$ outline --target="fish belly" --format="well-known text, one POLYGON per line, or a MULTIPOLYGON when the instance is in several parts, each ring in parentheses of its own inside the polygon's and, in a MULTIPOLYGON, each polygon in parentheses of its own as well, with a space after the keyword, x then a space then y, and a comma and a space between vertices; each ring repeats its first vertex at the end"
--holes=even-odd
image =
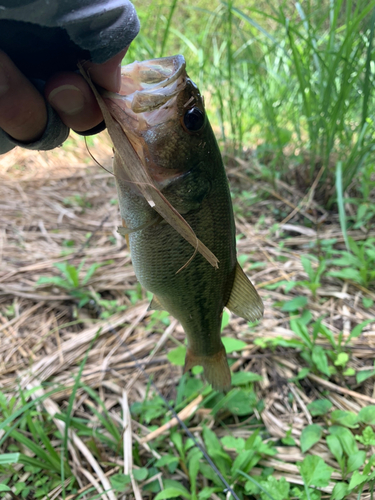
POLYGON ((213 187, 210 194, 201 204, 200 208, 184 215, 186 220, 194 230, 196 234, 219 259, 219 268, 215 269, 198 253, 187 266, 178 272, 189 260, 195 249, 189 244, 167 223, 158 221, 156 213, 148 204, 145 199, 133 193, 129 193, 129 187, 125 185, 120 193, 120 205, 122 218, 128 228, 142 227, 153 220, 157 221, 154 225, 129 234, 129 238, 132 260, 136 275, 142 286, 156 295, 164 308, 180 321, 187 335, 189 347, 196 356, 216 354, 222 347, 220 336, 221 313, 229 298, 233 281, 233 274, 236 263, 233 219, 232 210, 226 179, 219 185, 213 187))

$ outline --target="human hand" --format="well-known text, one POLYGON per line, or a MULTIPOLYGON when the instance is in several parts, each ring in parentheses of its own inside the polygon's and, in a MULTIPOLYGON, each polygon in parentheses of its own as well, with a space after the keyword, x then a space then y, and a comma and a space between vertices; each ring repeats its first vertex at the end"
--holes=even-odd
MULTIPOLYGON (((18 69, 7 55, 0 50, 0 128, 16 140, 26 143, 34 142, 42 136, 47 124, 47 110, 43 97, 33 85, 18 69)), ((100 124, 103 118, 93 93, 81 75, 73 72, 63 72, 53 75, 47 82, 45 88, 45 98, 58 113, 63 123, 68 127, 78 132, 84 132, 100 124)), ((118 92, 120 85, 121 71, 120 66, 127 49, 127 47, 102 65, 89 62, 83 65, 95 83, 110 91, 118 92)))

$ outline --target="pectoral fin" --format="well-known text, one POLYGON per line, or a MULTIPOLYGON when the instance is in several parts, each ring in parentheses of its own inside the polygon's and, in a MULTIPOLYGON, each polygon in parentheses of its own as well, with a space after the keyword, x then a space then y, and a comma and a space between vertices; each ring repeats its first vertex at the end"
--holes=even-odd
POLYGON ((156 295, 154 295, 149 305, 148 310, 165 310, 165 309, 156 295))
POLYGON ((261 298, 249 279, 244 272, 238 262, 236 265, 235 278, 230 297, 226 306, 229 310, 248 321, 255 321, 259 319, 263 316, 264 307, 261 298))
POLYGON ((127 228, 123 219, 122 220, 122 227, 118 227, 118 233, 123 236, 125 236, 128 245, 129 247, 129 240, 128 235, 142 230, 158 224, 163 220, 161 216, 157 215, 155 219, 153 219, 146 223, 136 228, 130 229, 132 228, 127 228))
POLYGON ((124 220, 122 218, 122 227, 118 227, 118 230, 119 234, 125 237, 128 249, 129 247, 130 249, 129 238, 127 231, 126 225, 124 220))

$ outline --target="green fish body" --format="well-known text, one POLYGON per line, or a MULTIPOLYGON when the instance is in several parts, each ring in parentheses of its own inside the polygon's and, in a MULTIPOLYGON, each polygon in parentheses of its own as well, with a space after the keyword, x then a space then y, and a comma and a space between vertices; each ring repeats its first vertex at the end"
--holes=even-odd
POLYGON ((150 307, 165 310, 180 321, 187 336, 188 347, 185 364, 185 371, 196 365, 203 365, 205 377, 216 390, 230 389, 230 372, 220 334, 222 313, 225 306, 251 322, 263 315, 263 304, 257 292, 238 264, 236 259, 235 226, 228 183, 219 148, 204 109, 203 101, 198 89, 185 73, 185 62, 181 55, 168 58, 134 63, 126 67, 123 76, 122 98, 116 100, 126 115, 124 130, 160 191, 185 219, 198 237, 219 259, 219 267, 215 270, 200 253, 193 256, 194 249, 187 241, 159 216, 133 184, 128 181, 115 157, 114 166, 121 216, 130 247, 134 269, 139 282, 155 295, 150 307))

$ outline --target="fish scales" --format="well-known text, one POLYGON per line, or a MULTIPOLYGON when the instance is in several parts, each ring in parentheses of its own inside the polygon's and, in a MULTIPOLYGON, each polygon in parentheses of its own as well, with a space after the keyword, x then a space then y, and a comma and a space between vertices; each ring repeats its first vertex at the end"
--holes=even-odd
POLYGON ((254 320, 262 316, 263 306, 260 297, 237 263, 233 211, 226 173, 215 137, 207 118, 199 91, 193 82, 186 76, 184 58, 175 57, 130 64, 126 70, 126 82, 121 92, 124 96, 119 104, 126 115, 122 126, 157 186, 170 203, 180 212, 199 238, 219 259, 219 268, 215 269, 198 253, 192 260, 193 248, 186 240, 161 218, 124 174, 115 156, 114 167, 121 215, 130 247, 135 273, 143 287, 155 294, 151 306, 166 310, 180 321, 187 336, 188 347, 184 370, 201 363, 206 378, 216 389, 227 390, 230 386, 230 372, 220 334, 222 312, 225 306, 249 320, 254 320), (157 78, 158 68, 168 68, 159 72, 161 78, 157 78), (152 82, 147 81, 147 74, 152 75, 152 82), (153 91, 157 102, 153 102, 153 91), (144 71, 148 64, 150 71, 144 71), (164 94, 160 98, 160 88, 164 94))

